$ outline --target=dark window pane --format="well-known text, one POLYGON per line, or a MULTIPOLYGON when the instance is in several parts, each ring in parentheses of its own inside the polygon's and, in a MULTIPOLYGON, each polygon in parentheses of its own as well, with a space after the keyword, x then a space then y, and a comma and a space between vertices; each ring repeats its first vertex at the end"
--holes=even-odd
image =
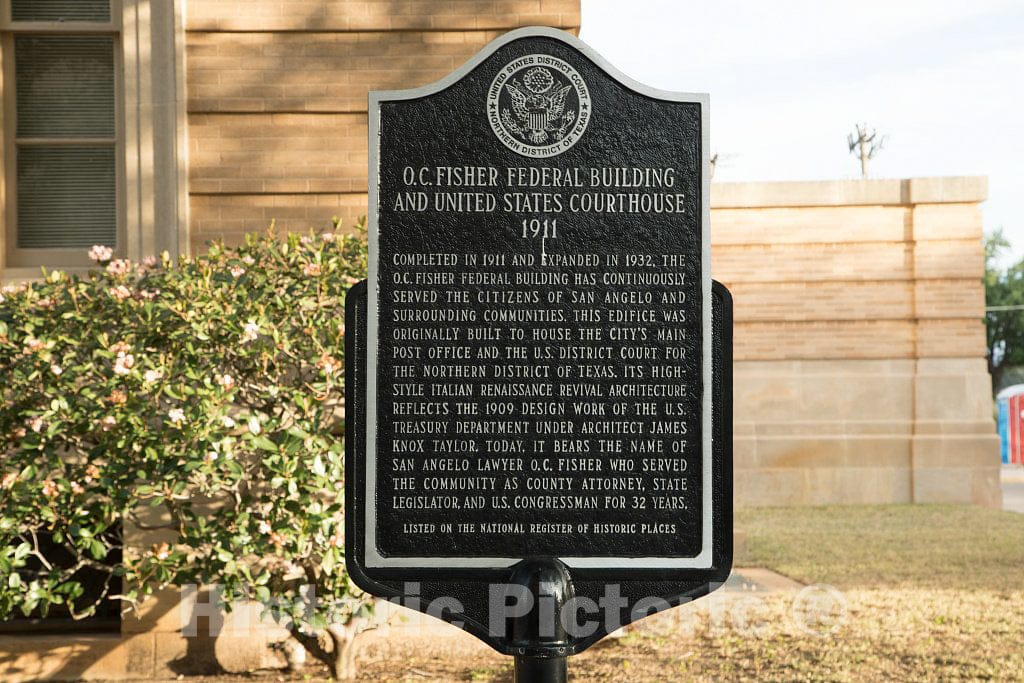
POLYGON ((114 145, 74 145, 70 146, 19 146, 17 150, 18 195, 17 200, 17 247, 22 248, 86 248, 97 243, 114 247, 116 240, 116 159, 114 145))
POLYGON ((105 36, 18 36, 15 40, 15 60, 17 104, 17 137, 115 137, 114 38, 105 36))
POLYGON ((111 19, 110 0, 12 0, 12 21, 69 21, 106 22, 111 19))

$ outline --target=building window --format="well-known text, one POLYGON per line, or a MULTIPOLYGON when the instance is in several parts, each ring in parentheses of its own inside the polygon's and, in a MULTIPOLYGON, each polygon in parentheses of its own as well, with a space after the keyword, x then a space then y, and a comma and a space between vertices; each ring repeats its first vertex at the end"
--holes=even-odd
POLYGON ((39 266, 59 267, 87 265, 85 251, 93 244, 109 245, 120 254, 124 253, 120 214, 124 151, 120 138, 120 39, 117 0, 5 0, 3 10, 4 149, 6 266, 39 266))

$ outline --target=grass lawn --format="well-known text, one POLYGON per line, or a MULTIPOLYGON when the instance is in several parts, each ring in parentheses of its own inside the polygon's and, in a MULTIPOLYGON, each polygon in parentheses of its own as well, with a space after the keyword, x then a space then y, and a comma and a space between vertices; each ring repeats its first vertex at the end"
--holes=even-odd
MULTIPOLYGON (((719 592, 694 604, 639 622, 624 639, 608 639, 569 661, 570 680, 645 683, 668 681, 844 681, 857 682, 924 681, 1024 681, 1024 514, 955 506, 853 506, 847 507, 744 509, 737 512, 736 527, 747 532, 747 545, 737 557, 736 566, 764 566, 808 584, 829 584, 838 590, 844 609, 826 628, 810 629, 796 617, 797 592, 761 596, 719 592)), ((360 654, 360 681, 472 681, 500 683, 511 682, 511 659, 498 655, 469 638, 411 641, 393 633, 384 651, 360 654)), ((270 680, 325 680, 312 671, 302 674, 273 676, 270 680)))
MULTIPOLYGON (((921 505, 751 509, 738 510, 735 526, 748 532, 746 546, 737 557, 736 566, 765 566, 807 584, 824 583, 838 588, 845 605, 845 616, 835 622, 835 630, 806 630, 794 617, 795 593, 779 593, 760 598, 714 595, 687 608, 640 622, 625 639, 607 640, 568 662, 571 681, 780 681, 1024 681, 1024 515, 970 507, 921 505)), ((404 661, 415 673, 400 673, 383 662, 363 668, 367 680, 432 680, 510 682, 510 660, 482 652, 474 661, 404 661)))
POLYGON ((747 508, 738 510, 734 526, 748 533, 747 545, 736 557, 735 566, 764 566, 805 583, 826 582, 842 589, 907 587, 931 589, 980 589, 992 591, 1020 591, 1024 586, 1024 514, 962 506, 909 505, 905 506, 846 506, 803 508, 747 508))
MULTIPOLYGON (((736 526, 749 534, 746 546, 736 558, 737 566, 764 566, 805 583, 826 583, 838 588, 846 602, 847 614, 834 632, 816 636, 794 626, 793 596, 778 594, 761 601, 753 630, 734 623, 698 624, 691 638, 672 636, 671 643, 693 651, 692 658, 679 660, 680 679, 706 680, 815 681, 1024 681, 1024 514, 957 506, 921 505, 751 509, 738 510, 736 526)), ((666 642, 640 634, 636 641, 666 642)))

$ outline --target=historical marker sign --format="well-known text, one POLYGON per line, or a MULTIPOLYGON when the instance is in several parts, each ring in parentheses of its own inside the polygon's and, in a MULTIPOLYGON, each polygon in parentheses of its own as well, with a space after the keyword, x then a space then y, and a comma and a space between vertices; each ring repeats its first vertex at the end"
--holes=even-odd
MULTIPOLYGON (((489 586, 502 582, 524 558, 556 558, 567 567, 578 596, 602 597, 602 586, 617 585, 625 596, 619 624, 637 617, 629 611, 644 599, 673 603, 701 594, 728 575, 731 561, 731 444, 727 358, 715 362, 708 228, 708 97, 656 91, 625 78, 575 38, 552 29, 523 29, 498 39, 462 68, 436 84, 409 91, 370 93, 370 256, 368 289, 351 297, 349 365, 349 567, 358 583, 374 594, 413 598, 414 608, 448 595, 460 605, 444 614, 504 651, 513 651, 486 611, 489 586)), ((580 650, 616 624, 610 622, 569 641, 570 652, 580 650)))

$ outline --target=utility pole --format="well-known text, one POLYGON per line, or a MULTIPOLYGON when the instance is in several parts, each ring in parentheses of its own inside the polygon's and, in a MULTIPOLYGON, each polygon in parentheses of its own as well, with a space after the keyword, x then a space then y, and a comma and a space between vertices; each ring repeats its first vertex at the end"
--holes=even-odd
POLYGON ((867 124, 856 124, 856 136, 849 134, 847 140, 850 153, 859 157, 861 168, 861 178, 868 179, 867 165, 869 160, 874 158, 878 152, 882 150, 887 136, 879 137, 876 130, 868 128, 867 124))
POLYGON ((732 154, 721 154, 717 151, 712 153, 709 158, 710 164, 710 171, 709 175, 711 180, 715 179, 715 174, 718 168, 724 168, 728 166, 730 158, 736 156, 732 154))

